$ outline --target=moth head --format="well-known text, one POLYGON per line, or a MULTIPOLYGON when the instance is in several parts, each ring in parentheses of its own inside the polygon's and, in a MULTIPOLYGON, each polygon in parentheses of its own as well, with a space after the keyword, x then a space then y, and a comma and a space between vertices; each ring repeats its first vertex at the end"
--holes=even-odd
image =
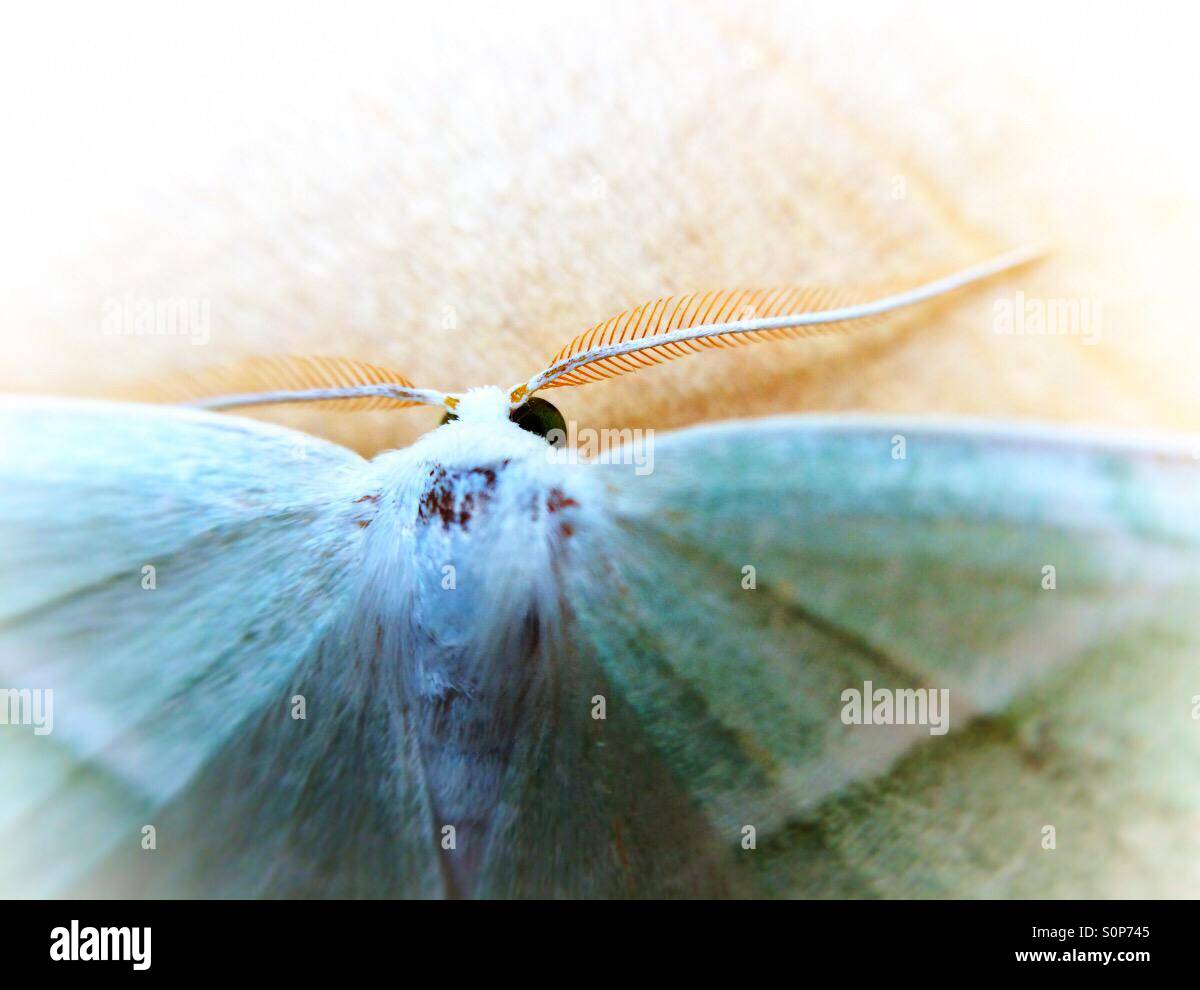
MULTIPOLYGON (((536 396, 530 396, 517 406, 508 408, 506 414, 508 420, 523 430, 544 439, 552 446, 560 446, 565 443, 567 432, 566 421, 559 409, 548 401, 536 396)), ((441 425, 461 420, 460 413, 448 407, 441 421, 441 425)))

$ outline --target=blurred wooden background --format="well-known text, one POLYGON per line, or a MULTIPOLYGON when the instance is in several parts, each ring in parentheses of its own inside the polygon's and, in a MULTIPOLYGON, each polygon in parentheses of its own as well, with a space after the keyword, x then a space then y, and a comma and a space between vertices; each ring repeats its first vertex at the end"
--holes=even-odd
MULTIPOLYGON (((355 4, 201 7, 183 13, 145 4, 11 14, 0 47, 6 150, 0 180, 5 229, 0 277, 1 390, 109 395, 176 369, 277 352, 336 354, 392 365, 417 384, 448 390, 524 380, 576 332, 633 304, 667 293, 733 286, 918 282, 1029 240, 1056 246, 1050 262, 914 313, 896 329, 829 341, 798 341, 708 353, 622 379, 548 395, 582 425, 671 427, 716 418, 801 410, 879 410, 1065 420, 1108 426, 1200 430, 1200 348, 1191 298, 1199 255, 1194 36, 1184 5, 1139 7, 1135 29, 1120 10, 1079 4, 1015 5, 666 2, 658 3, 394 7, 355 4), (1097 338, 997 334, 994 304, 1020 291, 1033 300, 1070 299, 1101 307, 1097 338), (149 299, 204 300, 208 340, 104 333, 111 308, 149 299)), ((342 414, 299 408, 261 413, 371 451, 408 442, 437 419, 434 410, 342 414)))

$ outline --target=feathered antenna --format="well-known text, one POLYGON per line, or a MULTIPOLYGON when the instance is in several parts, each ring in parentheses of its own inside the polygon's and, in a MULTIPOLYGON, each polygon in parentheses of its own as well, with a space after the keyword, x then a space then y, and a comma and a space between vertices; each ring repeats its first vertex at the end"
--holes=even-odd
POLYGON ((423 404, 455 408, 458 399, 435 390, 414 388, 404 377, 393 371, 373 364, 340 358, 280 356, 267 358, 252 358, 231 366, 206 369, 200 372, 173 377, 156 389, 156 398, 210 410, 294 402, 318 402, 344 410, 400 408, 423 404))
POLYGON ((1044 253, 1038 248, 1021 248, 915 288, 872 300, 856 299, 845 293, 804 289, 730 290, 665 298, 630 309, 578 335, 554 357, 549 366, 525 383, 510 389, 510 403, 514 408, 539 389, 574 385, 610 378, 710 347, 736 346, 761 340, 832 333, 845 329, 840 325, 853 321, 870 321, 894 310, 920 303, 1033 261, 1044 253))

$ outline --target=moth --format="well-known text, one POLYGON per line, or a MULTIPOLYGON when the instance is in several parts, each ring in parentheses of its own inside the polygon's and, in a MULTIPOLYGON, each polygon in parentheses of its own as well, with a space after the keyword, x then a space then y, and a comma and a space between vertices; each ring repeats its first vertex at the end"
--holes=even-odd
POLYGON ((698 426, 658 438, 649 473, 617 457, 576 464, 546 441, 564 422, 542 391, 599 380, 705 348, 840 330, 1006 271, 1030 259, 1019 251, 882 300, 788 290, 695 295, 652 302, 591 328, 524 384, 442 394, 363 362, 309 358, 260 360, 190 382, 191 406, 6 398, 0 407, 0 781, 0 894, 6 896, 439 897, 1076 896, 1197 893, 1200 717, 1200 466, 1187 439, 1104 436, 1057 428, 880 417, 790 416, 698 426), (366 460, 342 447, 221 410, 297 400, 354 408, 434 404, 446 421, 409 447, 366 460))

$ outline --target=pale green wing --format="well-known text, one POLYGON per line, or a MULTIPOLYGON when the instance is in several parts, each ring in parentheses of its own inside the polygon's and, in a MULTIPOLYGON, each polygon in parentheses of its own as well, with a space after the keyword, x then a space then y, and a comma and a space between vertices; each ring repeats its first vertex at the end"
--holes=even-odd
POLYGON ((613 682, 613 705, 631 708, 657 751, 764 894, 800 896, 1132 896, 1200 893, 1200 723, 1193 717, 1200 695, 1200 465, 1188 444, 1108 442, 1064 431, 790 417, 708 427, 659 438, 648 476, 620 464, 603 466, 616 525, 593 538, 591 563, 569 579, 581 635, 613 682), (949 690, 949 731, 933 735, 930 725, 846 725, 844 690, 949 690))
POLYGON ((364 528, 373 509, 363 460, 348 450, 283 429, 205 413, 104 403, 5 400, 0 412, 0 688, 53 693, 52 731, 37 733, 19 693, 0 735, 0 895, 27 896, 53 893, 130 894, 419 891, 436 879, 436 861, 427 851, 405 858, 405 843, 429 847, 428 825, 404 756, 404 732, 358 674, 372 657, 347 655, 346 628, 351 622, 364 528), (293 697, 307 694, 308 719, 293 719, 293 697), (342 829, 323 828, 331 808, 342 809, 342 829), (389 835, 386 849, 364 837, 389 835), (353 708, 353 721, 336 717, 353 708))

